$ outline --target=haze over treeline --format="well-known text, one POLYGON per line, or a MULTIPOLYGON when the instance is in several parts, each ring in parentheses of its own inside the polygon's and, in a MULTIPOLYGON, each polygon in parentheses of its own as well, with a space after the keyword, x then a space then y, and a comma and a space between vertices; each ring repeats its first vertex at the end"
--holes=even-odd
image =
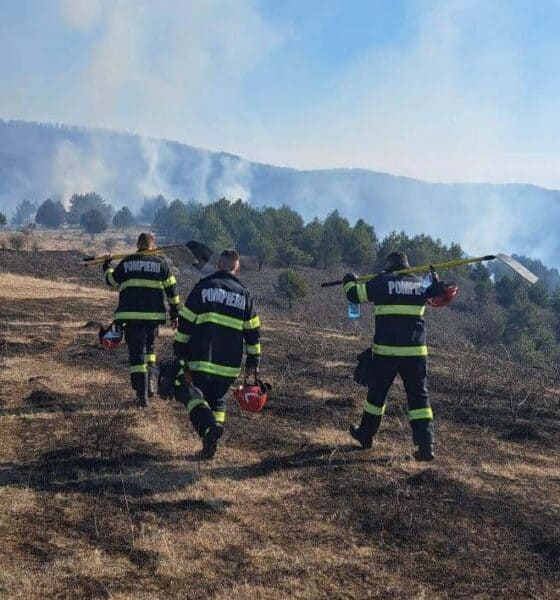
POLYGON ((233 155, 196 148, 184 144, 103 130, 0 120, 0 210, 10 213, 25 198, 39 204, 48 197, 61 197, 66 203, 71 194, 96 191, 117 208, 124 205, 137 210, 145 199, 162 193, 165 197, 208 203, 220 197, 241 198, 256 206, 280 206, 284 204, 295 208, 307 221, 316 216, 323 218, 335 209, 352 221, 362 218, 374 225, 380 234, 402 229, 411 234, 426 232, 447 242, 458 241, 468 253, 482 253, 504 251, 541 259, 549 265, 560 266, 560 241, 554 232, 560 220, 560 192, 523 184, 437 184, 367 170, 337 169, 303 171, 250 162, 233 155))

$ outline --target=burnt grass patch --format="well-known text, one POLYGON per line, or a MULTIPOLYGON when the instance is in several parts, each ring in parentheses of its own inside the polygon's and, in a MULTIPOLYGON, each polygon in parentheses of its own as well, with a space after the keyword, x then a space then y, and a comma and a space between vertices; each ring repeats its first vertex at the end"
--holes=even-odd
POLYGON ((48 389, 36 389, 26 396, 23 400, 25 406, 34 409, 41 411, 52 412, 60 411, 65 412, 71 412, 77 410, 78 406, 76 401, 63 394, 52 391, 48 389))
POLYGON ((387 472, 373 481, 367 478, 357 484, 351 500, 347 493, 346 471, 340 470, 338 476, 325 482, 329 490, 330 506, 323 507, 327 512, 338 511, 340 515, 349 514, 344 525, 366 545, 380 545, 387 554, 387 561, 400 564, 412 554, 415 561, 408 561, 411 577, 444 593, 450 590, 449 576, 454 579, 453 589, 456 598, 465 593, 491 594, 492 589, 505 590, 516 586, 533 597, 539 587, 533 576, 535 572, 553 574, 560 581, 557 569, 560 558, 560 515, 552 513, 547 509, 533 505, 528 498, 521 502, 503 494, 477 491, 436 468, 429 468, 412 475, 401 474, 391 478, 387 472), (441 572, 444 565, 457 570, 451 573, 441 572), (434 572, 434 566, 438 561, 442 562, 434 572))
POLYGON ((532 441, 550 445, 552 441, 547 438, 538 430, 536 425, 531 423, 526 422, 524 423, 518 423, 509 431, 503 435, 503 439, 516 442, 523 442, 532 441))

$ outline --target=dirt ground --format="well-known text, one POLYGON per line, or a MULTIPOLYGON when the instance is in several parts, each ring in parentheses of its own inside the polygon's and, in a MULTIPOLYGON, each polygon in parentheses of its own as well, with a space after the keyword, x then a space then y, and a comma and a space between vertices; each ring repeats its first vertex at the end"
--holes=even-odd
MULTIPOLYGON (((560 394, 551 376, 471 352, 433 350, 430 360, 432 398, 437 421, 437 461, 428 465, 414 463, 402 384, 393 387, 385 420, 372 451, 361 452, 351 443, 345 429, 359 417, 364 392, 350 380, 355 355, 366 346, 370 331, 339 325, 333 315, 318 326, 308 300, 289 315, 273 301, 272 275, 258 277, 263 320, 263 372, 275 388, 262 415, 244 414, 229 400, 227 431, 214 462, 201 462, 194 456, 199 447, 182 405, 155 398, 144 412, 135 409, 127 382, 125 347, 110 354, 99 347, 95 328, 83 328, 86 321, 109 321, 116 297, 80 270, 65 273, 59 254, 44 262, 59 269, 52 279, 38 272, 42 258, 21 263, 19 269, 0 259, 0 425, 0 598, 224 599, 325 598, 560 598, 560 394)), ((160 356, 171 353, 171 330, 162 328, 159 344, 160 356)))

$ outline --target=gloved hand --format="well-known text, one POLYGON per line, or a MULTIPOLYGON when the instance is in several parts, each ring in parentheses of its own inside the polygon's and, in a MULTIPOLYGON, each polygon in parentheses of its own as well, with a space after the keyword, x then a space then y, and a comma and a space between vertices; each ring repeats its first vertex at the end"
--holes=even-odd
POLYGON ((246 381, 250 379, 255 381, 256 383, 258 376, 258 367, 254 367, 253 366, 249 367, 246 367, 244 376, 246 381))
POLYGON ((108 269, 110 268, 112 260, 113 260, 111 255, 107 255, 105 258, 105 260, 103 263, 102 267, 104 272, 108 269))
POLYGON ((357 281, 357 277, 356 274, 352 273, 347 273, 343 278, 343 285, 345 285, 348 283, 357 281))
POLYGON ((169 308, 169 317, 171 322, 173 323, 173 322, 178 320, 179 310, 179 306, 175 304, 171 304, 169 308))

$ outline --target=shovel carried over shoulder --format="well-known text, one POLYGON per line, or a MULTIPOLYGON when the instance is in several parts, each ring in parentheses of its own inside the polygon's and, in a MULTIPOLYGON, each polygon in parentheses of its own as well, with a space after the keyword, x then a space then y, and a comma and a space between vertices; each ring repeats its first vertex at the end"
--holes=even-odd
MULTIPOLYGON (((150 250, 146 250, 123 254, 111 255, 112 260, 118 260, 123 259, 129 256, 158 255, 162 254, 165 250, 177 248, 187 248, 193 257, 192 265, 201 272, 207 264, 211 263, 214 253, 212 250, 203 243, 192 240, 184 244, 174 244, 160 247, 150 250)), ((106 260, 107 256, 87 256, 82 258, 82 262, 85 266, 100 265, 106 260)))
MULTIPOLYGON (((538 277, 520 263, 509 256, 501 253, 472 258, 460 259, 429 265, 425 265, 397 270, 392 272, 394 275, 424 272, 428 272, 434 269, 452 268, 459 266, 487 261, 498 260, 514 271, 530 284, 534 284, 538 281, 538 277)), ((357 282, 365 282, 375 278, 383 273, 361 276, 357 278, 357 282)), ((321 283, 321 287, 329 287, 342 285, 342 280, 321 283)))

